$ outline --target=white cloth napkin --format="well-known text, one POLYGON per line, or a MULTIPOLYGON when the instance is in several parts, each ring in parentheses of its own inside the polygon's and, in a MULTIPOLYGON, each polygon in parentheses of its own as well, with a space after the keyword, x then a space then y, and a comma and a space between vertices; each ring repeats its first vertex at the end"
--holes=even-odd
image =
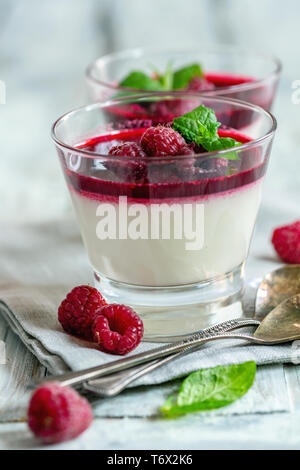
MULTIPOLYGON (((105 354, 99 351, 95 345, 75 338, 65 334, 57 320, 57 308, 68 291, 78 284, 93 284, 93 278, 77 227, 73 221, 56 221, 52 223, 30 226, 16 226, 4 227, 0 233, 1 258, 0 269, 0 311, 13 330, 30 350, 51 373, 58 374, 71 369, 77 370, 98 365, 116 360, 116 356, 105 354)), ((291 345, 269 346, 256 346, 226 341, 204 346, 197 352, 184 357, 141 378, 133 385, 141 385, 162 383, 174 378, 183 376, 197 369, 252 360, 259 364, 280 363, 291 362, 295 356, 295 352, 291 345)), ((250 262, 251 281, 248 285, 246 300, 248 313, 254 302, 255 288, 260 277, 266 272, 277 267, 273 260, 266 259, 264 263, 255 255, 250 262)), ((155 347, 158 343, 142 343, 132 354, 155 347)))

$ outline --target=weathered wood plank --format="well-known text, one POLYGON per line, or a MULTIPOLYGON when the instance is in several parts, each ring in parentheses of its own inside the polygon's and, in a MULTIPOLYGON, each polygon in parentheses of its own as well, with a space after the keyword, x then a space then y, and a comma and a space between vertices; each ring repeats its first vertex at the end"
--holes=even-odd
POLYGON ((31 354, 15 334, 8 328, 5 338, 6 358, 6 364, 0 365, 0 422, 20 420, 25 418, 26 408, 29 396, 27 388, 33 377, 43 376, 45 373, 45 368, 41 366, 37 359, 31 354))
POLYGON ((273 414, 266 414, 238 416, 214 416, 196 415, 173 420, 127 419, 95 419, 89 430, 75 440, 52 446, 43 446, 31 435, 25 423, 5 423, 0 426, 0 449, 67 449, 74 450, 105 449, 109 450, 136 449, 275 449, 300 449, 300 413, 275 413, 273 414))
POLYGON ((292 410, 296 410, 296 409, 300 410, 300 365, 295 365, 291 364, 289 365, 285 365, 284 369, 287 386, 287 390, 291 405, 292 410))

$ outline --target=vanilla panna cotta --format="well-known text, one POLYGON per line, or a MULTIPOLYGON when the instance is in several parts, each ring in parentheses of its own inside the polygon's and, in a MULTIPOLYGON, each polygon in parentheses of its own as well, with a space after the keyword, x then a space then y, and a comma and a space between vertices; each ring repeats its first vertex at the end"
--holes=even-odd
POLYGON ((71 189, 72 199, 81 228, 83 239, 94 270, 113 280, 125 283, 150 287, 162 287, 190 284, 208 280, 229 272, 237 266, 242 265, 246 259, 261 198, 262 178, 237 189, 201 197, 165 199, 151 199, 150 203, 145 201, 140 202, 122 197, 96 198, 88 194, 79 193, 71 189), (186 232, 179 230, 177 239, 176 225, 180 216, 186 225, 186 232), (162 238, 164 228, 163 223, 167 226, 166 240, 162 238), (135 231, 136 224, 142 227, 135 231), (109 234, 109 224, 111 224, 111 231, 109 234))

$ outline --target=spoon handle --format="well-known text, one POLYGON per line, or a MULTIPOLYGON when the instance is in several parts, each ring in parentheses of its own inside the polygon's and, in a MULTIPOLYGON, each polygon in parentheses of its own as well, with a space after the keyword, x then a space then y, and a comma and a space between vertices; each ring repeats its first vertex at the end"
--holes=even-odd
MULTIPOLYGON (((123 391, 129 384, 135 381, 139 378, 150 373, 155 370, 179 358, 198 350, 201 345, 200 342, 198 345, 185 348, 178 352, 162 358, 153 360, 148 362, 122 371, 83 383, 83 388, 101 397, 112 397, 117 395, 123 391)), ((220 339, 225 339, 220 335, 219 335, 203 340, 202 344, 211 340, 220 339)), ((249 341, 253 341, 253 338, 249 336, 244 336, 238 335, 235 337, 245 339, 249 341)), ((225 338, 236 338, 232 335, 226 335, 225 338)), ((232 329, 240 328, 246 325, 239 325, 232 329)), ((226 331, 232 331, 231 329, 226 331)))
MULTIPOLYGON (((139 378, 169 363, 179 357, 183 356, 186 352, 184 350, 163 358, 154 360, 107 376, 85 382, 82 385, 83 389, 92 392, 98 396, 103 397, 112 397, 117 395, 123 391, 129 384, 135 381, 139 378)), ((187 353, 193 351, 191 350, 197 347, 191 347, 187 353)))
POLYGON ((112 397, 117 395, 127 388, 130 383, 134 382, 139 378, 154 371, 155 370, 187 354, 194 352, 200 348, 197 346, 193 346, 168 356, 145 363, 113 374, 85 382, 82 385, 84 389, 93 393, 101 397, 112 397))
POLYGON ((191 353, 197 351, 202 344, 220 339, 240 339, 259 344, 265 344, 264 341, 253 336, 228 333, 221 335, 216 335, 198 342, 197 346, 190 346, 178 352, 162 358, 153 360, 131 368, 109 375, 85 382, 82 385, 84 389, 93 393, 101 397, 112 397, 117 395, 123 391, 129 384, 135 381, 139 378, 183 356, 191 353))
POLYGON ((161 346, 135 355, 81 371, 71 372, 58 376, 51 376, 42 382, 51 381, 59 382, 63 385, 77 385, 96 378, 108 375, 157 359, 171 355, 189 347, 199 345, 205 343, 208 339, 212 339, 223 333, 234 329, 252 325, 259 325, 258 320, 244 319, 238 319, 227 321, 199 332, 181 341, 161 346))

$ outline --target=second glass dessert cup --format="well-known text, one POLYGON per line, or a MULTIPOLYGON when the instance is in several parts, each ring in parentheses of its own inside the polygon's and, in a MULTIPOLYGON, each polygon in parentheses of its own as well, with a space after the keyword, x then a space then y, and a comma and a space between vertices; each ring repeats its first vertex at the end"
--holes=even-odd
MULTIPOLYGON (((131 72, 138 70, 151 76, 154 70, 163 73, 171 65, 173 71, 191 64, 200 64, 203 69, 204 77, 215 87, 212 91, 209 86, 208 90, 197 91, 210 96, 221 96, 245 101, 260 106, 270 111, 275 96, 281 71, 281 64, 279 60, 250 50, 244 50, 237 47, 220 45, 213 47, 203 47, 178 49, 150 48, 146 49, 138 48, 113 53, 100 57, 88 66, 86 73, 86 77, 90 96, 93 101, 105 101, 118 94, 135 94, 139 91, 135 88, 128 88, 121 85, 123 79, 131 72)), ((246 123, 240 119, 240 126, 246 123)))
POLYGON ((168 95, 152 94, 132 96, 86 106, 66 114, 57 120, 52 129, 52 133, 95 277, 95 284, 108 301, 129 304, 144 318, 146 338, 167 340, 193 332, 223 319, 219 309, 239 299, 243 288, 244 269, 261 197, 261 191, 276 127, 275 119, 266 111, 253 105, 229 99, 187 94, 168 95), (160 109, 168 110, 168 121, 201 105, 213 109, 220 123, 226 116, 226 125, 219 128, 219 136, 235 138, 242 144, 234 149, 175 156, 151 157, 108 156, 109 149, 119 143, 138 141, 147 128, 163 121, 160 109), (234 116, 235 125, 238 110, 248 114, 247 136, 231 126, 230 117, 234 116))

